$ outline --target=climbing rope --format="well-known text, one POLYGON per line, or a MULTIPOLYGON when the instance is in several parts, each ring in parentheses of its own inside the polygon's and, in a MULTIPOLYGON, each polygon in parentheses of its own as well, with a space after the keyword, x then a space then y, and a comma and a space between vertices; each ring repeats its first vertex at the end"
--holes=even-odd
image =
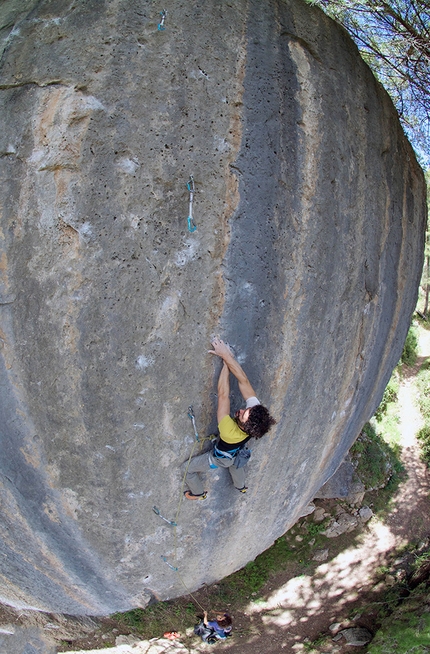
POLYGON ((190 175, 190 178, 187 184, 187 186, 189 193, 189 206, 188 225, 188 229, 191 233, 195 231, 197 227, 194 222, 193 217, 193 200, 195 189, 194 180, 192 175, 190 175))
POLYGON ((173 527, 174 535, 174 563, 177 565, 173 565, 168 561, 166 556, 161 555, 161 559, 165 562, 167 566, 177 574, 180 581, 187 593, 200 608, 201 610, 205 611, 205 609, 193 595, 185 583, 180 573, 177 563, 177 552, 178 548, 177 535, 177 529, 179 516, 184 494, 185 481, 190 463, 197 445, 200 445, 200 450, 202 450, 205 441, 210 441, 214 438, 212 436, 201 438, 199 437, 196 425, 194 412, 191 404, 188 408, 188 415, 193 425, 195 436, 195 440, 188 459, 182 481, 179 502, 174 520, 169 520, 162 515, 157 507, 153 506, 153 511, 157 515, 171 526, 173 527))

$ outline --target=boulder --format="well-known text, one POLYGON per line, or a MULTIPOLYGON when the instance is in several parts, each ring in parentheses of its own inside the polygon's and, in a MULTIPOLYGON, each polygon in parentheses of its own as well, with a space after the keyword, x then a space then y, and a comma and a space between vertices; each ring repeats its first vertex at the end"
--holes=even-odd
POLYGON ((322 562, 327 560, 329 555, 329 548, 324 548, 326 549, 322 549, 316 550, 312 558, 312 560, 316 561, 317 562, 322 562))
MULTIPOLYGON (((319 10, 300 0, 211 0, 192 4, 171 0, 164 22, 152 0, 125 0, 66 3, 55 0, 12 0, 0 4, 0 189, 0 331, 1 507, 0 566, 3 600, 12 606, 78 615, 104 615, 180 595, 226 576, 253 559, 288 529, 339 466, 366 420, 372 415, 401 352, 415 303, 422 266, 426 213, 424 178, 390 100, 343 29, 319 10), (207 501, 181 503, 185 463, 209 444, 201 440, 216 429, 216 384, 221 364, 207 353, 212 335, 219 333, 231 343, 261 401, 268 405, 278 422, 269 435, 252 445, 246 496, 235 491, 225 469, 206 475, 207 501), (193 405, 200 444, 187 414, 193 405)), ((237 387, 231 389, 232 410, 242 402, 237 387)))
POLYGON ((363 523, 367 522, 371 519, 373 515, 373 511, 368 506, 364 506, 359 509, 358 513, 359 521, 363 523))
POLYGON ((318 499, 345 498, 349 495, 351 486, 355 472, 355 468, 350 461, 344 461, 335 472, 332 476, 319 490, 315 496, 318 499))
POLYGON ((337 634, 336 639, 338 639, 342 636, 346 641, 348 645, 360 647, 365 645, 369 643, 372 639, 372 634, 366 629, 362 627, 353 627, 351 628, 344 629, 337 634))
POLYGON ((299 518, 304 517, 311 514, 315 511, 316 507, 314 503, 312 502, 303 508, 300 514, 299 518))
POLYGON ((324 519, 330 515, 330 514, 325 511, 324 507, 317 507, 314 513, 313 514, 313 521, 317 523, 323 522, 324 519))
POLYGON ((342 513, 330 522, 326 530, 322 532, 325 536, 329 538, 333 538, 339 536, 344 533, 348 533, 354 530, 359 524, 359 520, 354 516, 347 513, 342 513))

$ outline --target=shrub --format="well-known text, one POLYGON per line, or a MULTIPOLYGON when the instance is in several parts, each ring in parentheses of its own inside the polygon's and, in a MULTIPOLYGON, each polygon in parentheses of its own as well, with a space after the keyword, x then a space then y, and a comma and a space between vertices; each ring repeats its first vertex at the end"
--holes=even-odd
MULTIPOLYGON (((376 634, 374 639, 368 649, 368 654, 413 654, 424 654, 429 652, 430 642, 430 613, 424 609, 420 609, 412 596, 400 605, 388 619, 384 620, 382 627, 376 634)), ((425 607, 427 598, 425 595, 419 598, 421 605, 425 607)))
POLYGON ((417 330, 412 324, 408 332, 404 345, 403 350, 401 357, 401 362, 407 365, 411 366, 415 364, 418 356, 418 345, 417 330))
POLYGON ((395 370, 392 376, 389 381, 385 390, 380 404, 378 408, 375 413, 375 418, 377 422, 381 422, 382 418, 387 413, 388 405, 397 401, 398 397, 399 385, 399 380, 397 371, 395 370))
POLYGON ((416 383, 419 391, 419 396, 418 401, 421 412, 423 417, 426 422, 430 420, 430 370, 428 367, 428 361, 423 366, 418 374, 416 383))
POLYGON ((420 442, 421 452, 420 456, 423 462, 430 468, 430 425, 427 424, 419 430, 417 434, 417 438, 420 442))
POLYGON ((371 423, 366 423, 364 426, 360 435, 350 450, 350 454, 357 471, 359 477, 365 486, 366 490, 376 489, 384 487, 393 475, 395 475, 401 471, 398 448, 388 444, 376 432, 371 423))

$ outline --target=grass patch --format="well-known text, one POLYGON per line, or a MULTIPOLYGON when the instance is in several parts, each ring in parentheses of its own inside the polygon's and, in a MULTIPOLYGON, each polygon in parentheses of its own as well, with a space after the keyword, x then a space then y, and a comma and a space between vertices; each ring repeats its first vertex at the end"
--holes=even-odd
POLYGON ((311 641, 306 639, 303 641, 304 651, 311 653, 315 652, 319 652, 321 647, 327 645, 329 642, 331 645, 331 638, 326 634, 321 634, 311 641))
POLYGON ((142 635, 147 639, 158 637, 166 631, 180 631, 184 632, 196 623, 196 606, 192 602, 181 600, 161 601, 144 609, 137 608, 124 613, 116 613, 110 617, 115 620, 121 625, 128 627, 133 632, 142 635))
POLYGON ((416 593, 405 601, 385 620, 382 627, 376 634, 375 638, 368 647, 368 654, 405 654, 409 653, 420 654, 428 653, 430 648, 430 612, 417 612, 417 603, 426 602, 429 598, 421 592, 416 593))
POLYGON ((417 439, 419 440, 421 452, 420 457, 423 462, 430 468, 430 425, 426 424, 425 426, 421 428, 417 434, 417 439))
POLYGON ((420 445, 422 461, 430 468, 430 360, 427 360, 420 369, 416 379, 416 386, 418 390, 418 404, 425 423, 423 427, 418 431, 417 436, 420 445))
POLYGON ((259 592, 269 579, 273 573, 278 572, 285 569, 287 563, 291 562, 296 557, 295 553, 289 545, 285 537, 281 537, 275 542, 273 546, 261 554, 253 561, 248 563, 244 568, 222 580, 219 584, 221 591, 227 597, 243 600, 247 600, 259 592))

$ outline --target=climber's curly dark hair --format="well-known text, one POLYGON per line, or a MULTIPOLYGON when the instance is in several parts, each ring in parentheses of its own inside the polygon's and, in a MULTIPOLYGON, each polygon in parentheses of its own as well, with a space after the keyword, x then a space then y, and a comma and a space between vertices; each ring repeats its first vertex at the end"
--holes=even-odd
POLYGON ((222 627, 228 627, 232 625, 232 620, 228 613, 224 613, 223 618, 218 620, 217 621, 219 626, 222 627))
POLYGON ((271 426, 275 425, 276 421, 270 414, 267 408, 260 404, 255 406, 251 407, 249 414, 248 420, 240 425, 241 429, 246 432, 250 436, 259 439, 267 433, 271 426))

